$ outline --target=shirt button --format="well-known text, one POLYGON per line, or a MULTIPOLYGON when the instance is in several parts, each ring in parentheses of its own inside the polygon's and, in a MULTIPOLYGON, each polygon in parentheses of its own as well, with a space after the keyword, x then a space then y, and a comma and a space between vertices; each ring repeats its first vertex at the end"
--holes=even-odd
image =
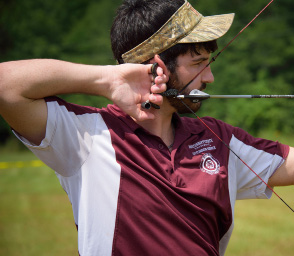
POLYGON ((164 149, 164 145, 163 144, 159 144, 158 146, 160 150, 163 150, 164 149))

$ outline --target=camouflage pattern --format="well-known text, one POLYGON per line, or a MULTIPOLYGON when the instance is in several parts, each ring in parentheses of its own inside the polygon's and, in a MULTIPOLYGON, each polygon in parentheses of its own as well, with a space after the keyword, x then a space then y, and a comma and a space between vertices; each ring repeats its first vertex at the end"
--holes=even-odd
POLYGON ((158 31, 149 38, 134 48, 122 55, 122 57, 125 63, 142 63, 152 58, 157 54, 161 53, 174 45, 178 43, 190 43, 210 41, 219 38, 227 32, 231 25, 233 20, 234 14, 228 14, 204 17, 185 0, 185 2, 158 31))
POLYGON ((219 38, 225 34, 228 30, 230 27, 232 23, 234 18, 234 14, 221 14, 223 15, 208 16, 203 18, 201 21, 190 34, 179 41, 178 43, 190 43, 205 42, 214 40, 219 38))

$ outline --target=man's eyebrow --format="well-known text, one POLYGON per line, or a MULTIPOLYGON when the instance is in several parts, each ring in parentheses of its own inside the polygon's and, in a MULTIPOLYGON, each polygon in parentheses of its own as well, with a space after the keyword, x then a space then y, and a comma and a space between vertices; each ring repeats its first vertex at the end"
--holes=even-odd
POLYGON ((205 61, 209 59, 209 57, 201 57, 197 58, 197 57, 193 59, 192 58, 192 62, 198 62, 205 61))

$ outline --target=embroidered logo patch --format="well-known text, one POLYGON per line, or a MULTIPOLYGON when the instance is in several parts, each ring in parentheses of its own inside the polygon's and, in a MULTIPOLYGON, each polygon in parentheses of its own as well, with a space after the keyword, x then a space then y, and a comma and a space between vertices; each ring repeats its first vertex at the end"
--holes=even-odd
POLYGON ((210 153, 203 154, 200 166, 201 171, 207 173, 211 175, 218 174, 220 170, 220 164, 218 160, 213 157, 210 153))
POLYGON ((213 146, 213 139, 206 139, 204 140, 198 141, 198 142, 192 145, 189 145, 189 149, 193 150, 195 152, 192 152, 193 156, 198 155, 204 152, 216 150, 216 148, 217 147, 213 146))

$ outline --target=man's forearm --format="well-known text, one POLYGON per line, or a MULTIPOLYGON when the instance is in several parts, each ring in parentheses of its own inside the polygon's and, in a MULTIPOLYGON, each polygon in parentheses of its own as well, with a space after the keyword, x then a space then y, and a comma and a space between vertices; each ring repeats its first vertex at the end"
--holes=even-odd
POLYGON ((29 99, 40 99, 45 97, 59 94, 78 93, 92 94, 106 96, 107 94, 109 84, 105 77, 104 72, 107 72, 107 66, 95 66, 79 64, 56 60, 42 59, 37 59, 0 63, 0 88, 1 98, 7 97, 11 100, 14 100, 14 98, 21 97, 29 99))

